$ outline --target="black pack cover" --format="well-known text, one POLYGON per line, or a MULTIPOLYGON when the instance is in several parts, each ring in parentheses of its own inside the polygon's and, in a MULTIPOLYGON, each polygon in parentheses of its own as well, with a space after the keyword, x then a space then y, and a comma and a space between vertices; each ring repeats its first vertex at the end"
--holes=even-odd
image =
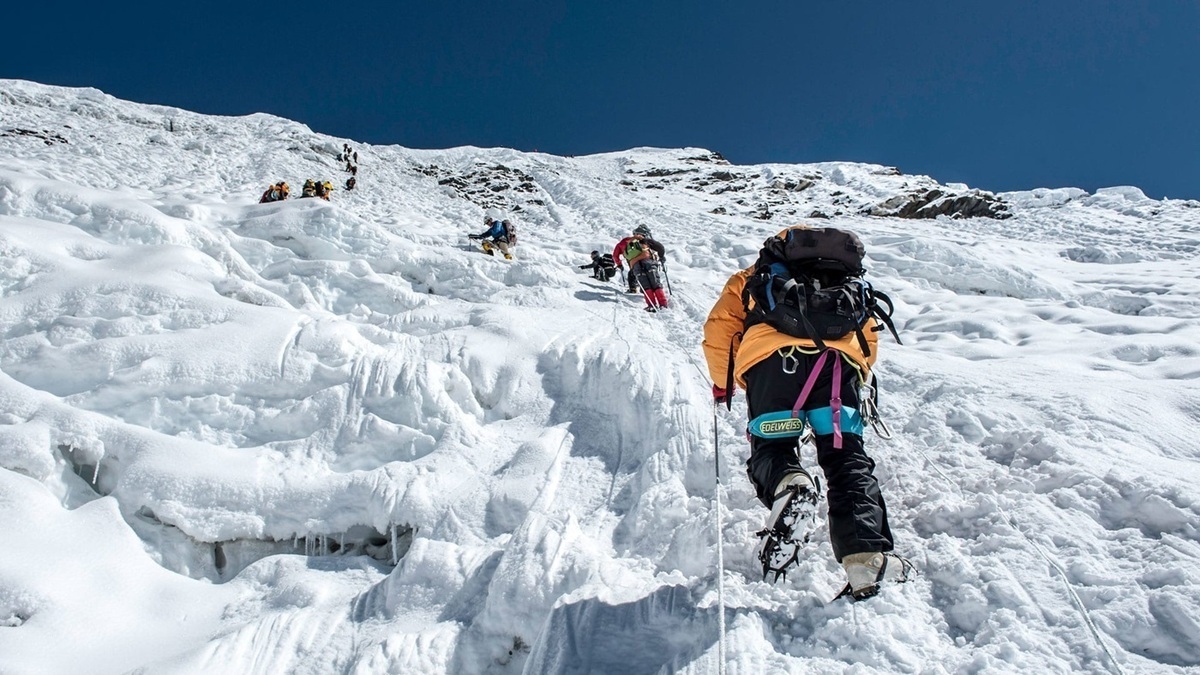
POLYGON ((840 338, 852 332, 856 333, 865 354, 870 354, 862 329, 872 316, 878 319, 897 337, 890 318, 893 308, 890 299, 862 279, 865 248, 855 233, 834 228, 790 229, 783 238, 772 237, 765 241, 753 275, 748 279, 743 292, 747 328, 758 323, 766 323, 784 334, 813 340, 818 347, 825 348, 823 340, 840 338))
POLYGON ((770 237, 765 241, 760 255, 771 258, 770 262, 804 263, 811 268, 835 269, 851 276, 860 276, 864 273, 863 264, 865 248, 858 236, 851 232, 830 227, 824 228, 800 229, 789 230, 784 238, 770 237))

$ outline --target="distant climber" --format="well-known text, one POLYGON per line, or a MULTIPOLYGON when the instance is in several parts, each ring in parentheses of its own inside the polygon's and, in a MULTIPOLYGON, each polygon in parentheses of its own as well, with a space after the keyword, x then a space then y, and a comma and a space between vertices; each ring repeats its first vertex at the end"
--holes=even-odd
POLYGON ((580 269, 591 269, 593 278, 603 281, 610 281, 616 273, 616 267, 612 255, 606 253, 602 255, 594 249, 591 253, 591 263, 579 266, 580 269))
POLYGON ((346 181, 345 186, 345 190, 349 191, 354 189, 356 185, 356 178, 352 176, 346 181))
POLYGON ((301 198, 309 198, 316 197, 316 182, 312 179, 307 179, 303 185, 302 188, 301 198))
POLYGON ((668 307, 668 297, 663 287, 666 257, 664 246, 652 238, 649 228, 644 225, 639 225, 630 237, 623 238, 615 247, 612 255, 617 267, 621 268, 623 264, 628 264, 629 270, 628 278, 629 292, 641 292, 647 304, 646 310, 652 312, 668 307))
POLYGON ((279 183, 269 186, 260 199, 260 204, 286 200, 289 196, 290 192, 290 187, 286 182, 280 181, 279 183))
POLYGON ((499 249, 506 259, 512 259, 510 248, 516 245, 516 227, 508 220, 498 220, 489 216, 484 218, 488 229, 479 234, 469 234, 468 238, 474 240, 482 240, 481 247, 488 255, 494 255, 494 249, 499 249))

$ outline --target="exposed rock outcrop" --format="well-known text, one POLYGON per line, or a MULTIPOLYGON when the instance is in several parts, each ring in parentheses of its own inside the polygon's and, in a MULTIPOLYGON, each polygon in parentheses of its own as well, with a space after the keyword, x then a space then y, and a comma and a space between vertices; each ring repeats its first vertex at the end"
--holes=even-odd
POLYGON ((961 193, 953 193, 940 189, 931 189, 903 195, 898 195, 872 207, 865 212, 871 215, 918 219, 933 218, 943 215, 956 218, 984 217, 998 219, 1004 219, 1011 216, 1007 204, 992 193, 980 190, 971 190, 961 193))

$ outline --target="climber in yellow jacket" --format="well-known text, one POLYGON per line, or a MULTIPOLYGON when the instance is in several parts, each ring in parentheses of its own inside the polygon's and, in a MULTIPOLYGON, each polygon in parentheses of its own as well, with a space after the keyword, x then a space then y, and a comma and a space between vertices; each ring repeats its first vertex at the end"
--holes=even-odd
POLYGON ((874 400, 860 401, 860 391, 871 391, 871 368, 878 356, 878 333, 885 325, 894 332, 890 319, 891 301, 862 280, 865 250, 856 234, 837 229, 796 226, 767 239, 755 265, 731 275, 704 323, 704 348, 716 403, 730 404, 736 387, 746 390, 750 421, 748 428, 751 450, 746 469, 760 501, 771 510, 758 552, 765 576, 773 571, 777 580, 795 563, 816 516, 820 485, 801 465, 798 442, 809 429, 827 485, 829 531, 834 554, 846 571, 849 583, 843 593, 858 600, 876 594, 882 580, 906 580, 912 564, 895 555, 884 500, 873 472, 875 464, 863 449, 864 407, 874 400))

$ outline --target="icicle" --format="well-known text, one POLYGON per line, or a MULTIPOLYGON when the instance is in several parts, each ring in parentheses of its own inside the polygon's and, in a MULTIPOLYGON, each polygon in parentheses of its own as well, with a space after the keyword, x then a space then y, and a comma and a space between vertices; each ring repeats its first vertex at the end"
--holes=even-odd
POLYGON ((91 485, 96 486, 98 480, 99 466, 99 459, 94 466, 92 474, 91 485))
POLYGON ((391 534, 391 564, 393 567, 397 565, 399 560, 397 537, 397 526, 392 522, 389 526, 391 534))

